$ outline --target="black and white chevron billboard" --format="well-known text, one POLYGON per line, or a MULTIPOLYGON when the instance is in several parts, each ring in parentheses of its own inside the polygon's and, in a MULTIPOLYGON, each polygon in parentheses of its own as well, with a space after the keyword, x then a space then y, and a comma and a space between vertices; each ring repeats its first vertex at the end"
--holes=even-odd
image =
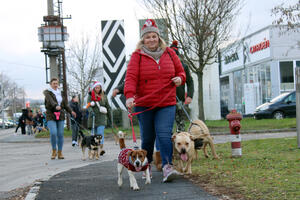
POLYGON ((125 43, 124 24, 124 20, 109 20, 105 21, 101 21, 102 42, 102 46, 104 77, 104 90, 105 90, 109 100, 109 103, 115 108, 120 108, 126 111, 125 102, 125 97, 122 95, 118 95, 114 98, 110 98, 112 94, 113 89, 124 81, 126 69, 126 64, 125 43))

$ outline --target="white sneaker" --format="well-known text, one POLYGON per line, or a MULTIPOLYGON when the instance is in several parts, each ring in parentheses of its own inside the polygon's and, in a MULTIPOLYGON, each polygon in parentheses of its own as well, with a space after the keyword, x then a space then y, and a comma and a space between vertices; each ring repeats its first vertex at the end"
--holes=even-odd
POLYGON ((163 168, 163 182, 170 182, 181 175, 182 175, 182 174, 178 172, 178 171, 174 169, 172 165, 168 164, 166 164, 163 168))
POLYGON ((74 147, 76 145, 76 141, 72 141, 72 146, 74 147))
POLYGON ((75 140, 75 145, 78 146, 79 146, 78 142, 76 141, 75 140))

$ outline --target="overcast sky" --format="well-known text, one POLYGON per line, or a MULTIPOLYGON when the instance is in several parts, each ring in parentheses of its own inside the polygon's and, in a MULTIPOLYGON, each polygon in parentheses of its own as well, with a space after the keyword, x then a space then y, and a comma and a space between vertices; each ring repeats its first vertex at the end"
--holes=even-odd
MULTIPOLYGON (((0 23, 1 27, 0 36, 0 71, 8 76, 21 86, 24 86, 27 94, 27 98, 39 99, 43 98, 42 91, 49 86, 46 85, 45 60, 44 54, 39 51, 42 44, 38 42, 37 29, 43 22, 43 16, 47 15, 47 0, 10 0, 1 2, 0 13, 0 23)), ((147 12, 140 7, 136 0, 84 0, 63 0, 63 11, 65 15, 72 15, 72 19, 63 21, 67 27, 69 35, 69 40, 66 44, 79 39, 83 33, 94 37, 97 30, 100 30, 100 24, 101 20, 108 20, 115 19, 119 20, 124 19, 125 27, 126 53, 130 54, 134 49, 138 40, 138 19, 151 17, 147 12)), ((273 20, 270 10, 275 6, 283 2, 295 2, 295 0, 246 0, 243 7, 235 23, 234 35, 245 36, 262 28, 271 24, 273 20)))

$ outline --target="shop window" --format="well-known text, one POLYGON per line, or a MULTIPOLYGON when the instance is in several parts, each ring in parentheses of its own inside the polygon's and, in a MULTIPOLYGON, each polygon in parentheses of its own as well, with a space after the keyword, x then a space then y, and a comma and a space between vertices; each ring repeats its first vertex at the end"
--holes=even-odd
POLYGON ((221 99, 220 103, 221 109, 221 115, 224 119, 225 118, 229 111, 227 110, 229 109, 228 107, 230 91, 229 88, 229 77, 225 77, 221 79, 220 80, 220 95, 221 99))
POLYGON ((284 61, 286 62, 281 62, 279 63, 280 71, 280 77, 281 83, 280 87, 282 91, 290 90, 294 89, 294 77, 293 62, 291 61, 284 61))
POLYGON ((243 70, 239 70, 241 71, 236 71, 233 73, 233 77, 234 101, 234 107, 238 112, 243 113, 244 113, 243 100, 243 77, 244 73, 243 70))
POLYGON ((296 61, 296 67, 300 67, 300 61, 296 61))

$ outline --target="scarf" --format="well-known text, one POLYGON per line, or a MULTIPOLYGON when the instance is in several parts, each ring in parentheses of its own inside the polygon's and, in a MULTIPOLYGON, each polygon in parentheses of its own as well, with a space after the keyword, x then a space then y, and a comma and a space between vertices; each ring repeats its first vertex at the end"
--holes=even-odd
POLYGON ((101 101, 101 94, 100 96, 96 98, 96 95, 94 90, 92 90, 91 95, 91 101, 101 101))
POLYGON ((50 91, 55 95, 58 105, 61 105, 62 100, 61 91, 59 89, 55 90, 54 89, 50 87, 49 91, 50 91))
POLYGON ((156 51, 152 51, 148 49, 143 45, 141 48, 146 54, 152 57, 156 60, 159 60, 164 51, 159 47, 158 47, 156 51))

